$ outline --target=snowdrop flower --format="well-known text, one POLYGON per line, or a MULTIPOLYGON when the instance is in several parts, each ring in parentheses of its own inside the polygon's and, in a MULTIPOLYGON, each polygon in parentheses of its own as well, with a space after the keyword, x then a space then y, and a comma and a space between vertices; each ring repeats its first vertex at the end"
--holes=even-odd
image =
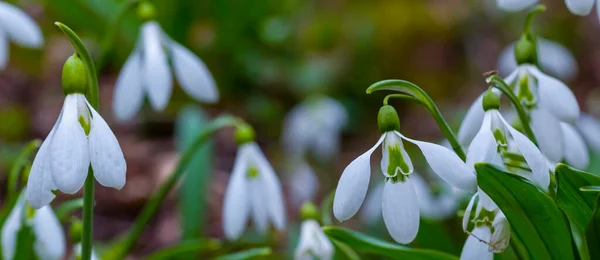
POLYGON ((296 248, 294 258, 296 260, 310 260, 314 259, 327 260, 333 259, 334 252, 334 248, 332 243, 324 233, 317 219, 319 218, 319 212, 315 205, 309 202, 305 202, 300 209, 300 213, 303 220, 301 227, 299 242, 296 248))
POLYGON ((267 231, 269 222, 272 222, 277 229, 281 230, 285 228, 285 213, 282 189, 278 179, 273 169, 258 146, 254 141, 254 133, 250 126, 239 126, 236 133, 236 139, 239 146, 231 177, 225 193, 223 208, 223 227, 225 235, 228 239, 233 240, 239 238, 245 228, 247 220, 251 216, 256 229, 264 235, 267 231))
POLYGON ((497 0, 497 3, 498 7, 506 11, 513 12, 517 12, 523 10, 532 6, 539 1, 537 0, 497 0))
POLYGON ((84 183, 88 174, 90 163, 96 179, 102 186, 120 189, 125 185, 126 162, 118 142, 108 125, 96 110, 92 107, 83 94, 87 87, 87 77, 85 66, 76 54, 68 59, 63 69, 63 90, 66 95, 62 110, 54 126, 42 144, 33 162, 27 185, 26 196, 28 201, 34 208, 38 209, 50 203, 55 197, 52 191, 57 189, 68 194, 73 194, 80 190, 84 183))
POLYGON ((562 141, 564 145, 564 158, 567 163, 575 168, 582 170, 586 170, 589 165, 590 158, 588 148, 581 134, 577 131, 575 127, 569 124, 563 123, 561 121, 560 126, 562 131, 563 137, 562 141))
POLYGON ((0 1, 0 70, 4 69, 8 63, 9 55, 9 40, 11 40, 17 44, 25 47, 34 48, 41 48, 44 42, 42 34, 38 26, 27 14, 16 7, 10 4, 0 1))
POLYGON ((473 167, 476 162, 486 162, 495 164, 509 169, 513 172, 517 173, 531 180, 546 191, 550 183, 549 169, 544 156, 532 142, 528 138, 508 124, 498 110, 500 103, 499 95, 491 91, 487 91, 484 95, 482 105, 485 115, 479 131, 469 146, 467 157, 467 165, 473 167))
POLYGON ((291 198, 294 205, 299 205, 303 202, 312 200, 315 196, 318 191, 319 186, 319 182, 317 177, 313 170, 303 158, 299 157, 296 158, 292 157, 288 163, 288 172, 290 173, 287 181, 289 189, 291 194, 291 198))
POLYGON ((457 155, 447 148, 439 145, 415 140, 405 137, 399 132, 400 124, 396 109, 386 104, 379 110, 378 123, 382 136, 373 147, 349 164, 343 172, 336 189, 333 208, 335 217, 340 221, 345 221, 357 213, 366 195, 369 184, 371 170, 370 163, 370 157, 376 148, 383 144, 383 157, 381 163, 382 172, 387 179, 383 189, 382 202, 382 214, 388 231, 395 241, 405 244, 410 243, 417 235, 419 224, 419 207, 416 193, 412 183, 411 175, 413 171, 413 166, 410 158, 403 147, 403 140, 417 145, 422 152, 430 167, 443 179, 454 186, 468 190, 475 188, 475 176, 472 171, 457 155))
MULTIPOLYGON (((597 3, 596 0, 565 0, 566 7, 572 14, 580 16, 586 16, 590 14, 595 4, 596 6, 600 5, 600 3, 597 3)), ((529 7, 538 2, 538 0, 497 0, 498 6, 503 9, 510 12, 516 12, 521 11, 529 7)), ((600 9, 597 7, 596 9, 597 15, 600 19, 600 9)))
MULTIPOLYGON (((82 250, 82 246, 81 243, 77 243, 77 244, 73 246, 73 254, 70 259, 73 260, 77 260, 81 259, 82 250)), ((92 249, 91 260, 101 260, 101 259, 95 251, 95 250, 92 249)))
POLYGON ((61 225, 50 206, 45 206, 35 211, 27 206, 24 199, 21 195, 16 204, 7 218, 1 230, 2 240, 2 258, 6 260, 14 259, 17 246, 17 238, 18 232, 22 229, 24 225, 31 228, 35 237, 34 248, 35 252, 39 259, 58 260, 64 258, 66 245, 65 238, 61 225))
POLYGON ((592 150, 597 152, 600 151, 600 121, 592 116, 588 114, 582 113, 577 123, 576 122, 576 127, 579 131, 584 139, 588 147, 592 150))
POLYGON ((177 80, 186 93, 197 100, 212 103, 218 100, 218 92, 213 78, 204 63, 192 52, 168 37, 162 30, 159 24, 153 20, 154 14, 154 7, 146 1, 139 5, 138 14, 144 21, 137 44, 132 53, 127 60, 120 73, 116 82, 113 100, 113 112, 119 120, 125 121, 131 119, 141 107, 144 99, 144 94, 148 95, 150 103, 155 110, 162 111, 167 105, 172 92, 172 79, 170 63, 177 80))

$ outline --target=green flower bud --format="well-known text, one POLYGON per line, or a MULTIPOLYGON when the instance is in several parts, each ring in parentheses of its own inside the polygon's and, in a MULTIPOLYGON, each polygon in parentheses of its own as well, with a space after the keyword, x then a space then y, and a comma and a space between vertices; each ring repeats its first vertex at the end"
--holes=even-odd
POLYGON ((389 105, 385 105, 380 108, 378 115, 378 124, 379 130, 383 133, 391 131, 399 131, 400 129, 400 123, 398 115, 394 107, 393 107, 389 105))
POLYGON ((137 10, 137 15, 139 19, 143 22, 149 21, 150 20, 154 20, 154 19, 156 15, 156 10, 153 4, 147 1, 143 1, 138 5, 137 10))
POLYGON ((302 220, 306 220, 313 219, 319 221, 320 215, 319 209, 311 202, 307 201, 302 204, 302 205, 300 209, 300 216, 302 220))
POLYGON ((86 67, 84 63, 81 59, 78 54, 74 54, 68 58, 63 67, 62 74, 62 86, 64 94, 67 95, 77 93, 86 94, 88 87, 88 77, 86 67))
POLYGON ((83 232, 83 223, 80 219, 73 218, 71 221, 71 225, 69 229, 69 236, 72 242, 74 243, 78 243, 81 241, 83 232))
POLYGON ((483 98, 482 103, 484 111, 487 111, 491 109, 495 109, 498 110, 500 105, 500 99, 498 95, 489 89, 484 95, 483 98))
POLYGON ((242 124, 242 125, 237 126, 235 134, 235 140, 238 145, 241 145, 249 142, 253 142, 255 139, 255 133, 253 129, 250 125, 246 124, 242 124))
POLYGON ((515 51, 515 57, 518 64, 537 64, 537 47, 533 38, 523 35, 517 43, 516 43, 514 51, 515 51))

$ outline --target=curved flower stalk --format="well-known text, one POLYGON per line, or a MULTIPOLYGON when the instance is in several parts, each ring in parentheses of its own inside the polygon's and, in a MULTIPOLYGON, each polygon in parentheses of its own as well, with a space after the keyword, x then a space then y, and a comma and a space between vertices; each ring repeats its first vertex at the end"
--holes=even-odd
POLYGON ((40 48, 44 45, 44 40, 41 32, 34 20, 30 18, 27 14, 11 4, 0 1, 0 70, 5 68, 9 59, 9 39, 19 45, 30 48, 40 48))
POLYGON ((322 230, 318 220, 319 213, 315 205, 309 202, 305 202, 300 209, 301 216, 303 220, 301 227, 299 242, 295 250, 294 257, 295 260, 313 260, 311 259, 328 260, 333 259, 334 252, 334 248, 332 243, 322 230))
POLYGON ((37 210, 33 211, 25 202, 24 196, 21 196, 16 203, 1 229, 2 240, 2 258, 6 260, 14 259, 16 252, 18 239, 17 238, 19 232, 25 225, 32 229, 35 238, 34 247, 35 253, 39 259, 50 260, 57 259, 55 260, 64 259, 66 246, 65 237, 62 227, 54 212, 50 206, 44 206, 37 210))
POLYGON ((170 64, 177 80, 186 93, 195 99, 204 102, 213 103, 217 101, 219 96, 214 79, 203 62, 192 52, 170 38, 165 34, 158 23, 154 19, 154 8, 149 2, 145 1, 139 4, 138 15, 144 22, 141 28, 140 36, 135 48, 125 63, 116 81, 113 100, 113 111, 118 120, 125 121, 131 119, 141 107, 144 99, 144 94, 148 95, 150 103, 155 110, 161 111, 166 108, 172 92, 172 78, 170 64))
POLYGON ((126 163, 122 151, 116 138, 105 121, 87 100, 84 94, 87 87, 87 78, 85 66, 76 53, 68 59, 63 69, 63 89, 66 95, 62 110, 54 126, 42 144, 34 160, 29 177, 26 193, 27 200, 34 208, 38 209, 50 203, 55 197, 52 191, 57 189, 68 194, 73 194, 80 190, 86 180, 89 166, 94 170, 94 177, 103 186, 121 189, 125 184, 126 163))
POLYGON ((251 217, 256 228, 261 234, 265 234, 269 226, 269 222, 272 222, 277 229, 281 230, 285 228, 285 213, 282 189, 278 179, 273 169, 258 146, 254 141, 254 132, 250 126, 247 125, 238 127, 236 134, 236 139, 239 145, 238 152, 234 165, 232 174, 226 190, 223 206, 223 229, 226 237, 231 240, 235 240, 240 237, 246 226, 247 221, 251 217))
POLYGON ((452 151, 440 145, 414 140, 403 136, 399 131, 400 125, 397 113, 393 107, 386 105, 379 110, 378 123, 382 136, 373 147, 349 164, 343 172, 336 189, 333 208, 335 217, 340 221, 345 221, 357 213, 365 198, 367 191, 371 172, 370 157, 376 148, 383 144, 383 157, 381 163, 382 171, 386 179, 382 197, 382 214, 388 231, 395 241, 405 244, 410 243, 417 235, 419 224, 419 209, 417 197, 412 181, 413 166, 410 158, 403 147, 403 139, 418 146, 429 165, 439 176, 454 186, 467 190, 474 189, 476 180, 472 170, 452 151))

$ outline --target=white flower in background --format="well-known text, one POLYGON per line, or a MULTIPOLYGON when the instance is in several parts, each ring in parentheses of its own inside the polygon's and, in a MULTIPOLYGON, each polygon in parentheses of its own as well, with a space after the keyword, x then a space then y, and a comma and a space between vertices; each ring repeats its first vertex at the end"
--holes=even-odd
POLYGON ((234 164, 233 171, 226 190, 223 207, 223 227, 226 237, 231 240, 239 238, 246 226, 247 221, 251 217, 256 228, 262 234, 266 233, 270 222, 272 222, 277 229, 281 230, 285 228, 285 213, 282 189, 278 179, 273 169, 256 143, 252 142, 245 142, 239 147, 237 156, 234 164))
POLYGON ((333 259, 334 252, 334 248, 331 242, 323 232, 318 222, 312 219, 309 219, 302 222, 299 243, 295 251, 294 259, 297 260, 313 260, 311 259, 328 260, 333 259))
MULTIPOLYGON (((556 42, 538 37, 537 42, 538 59, 541 66, 547 72, 565 81, 570 81, 574 79, 578 72, 578 65, 572 53, 568 49, 556 42)), ((515 71, 518 66, 515 56, 515 41, 501 51, 497 64, 497 68, 502 76, 507 76, 509 72, 515 71)))
POLYGON ((412 184, 411 175, 413 171, 413 165, 403 146, 402 139, 418 146, 429 165, 441 178, 459 188, 469 190, 475 187, 475 176, 472 171, 457 155, 447 148, 439 145, 415 140, 406 137, 398 132, 400 124, 397 113, 393 107, 386 105, 381 108, 378 117, 379 128, 383 134, 375 145, 348 165, 343 172, 336 189, 333 208, 335 217, 340 221, 344 221, 356 214, 365 198, 369 184, 371 171, 370 162, 370 157, 376 148, 383 143, 383 157, 381 163, 382 171, 386 179, 382 194, 382 214, 389 233, 397 242, 405 244, 414 240, 418 231, 419 223, 419 205, 416 193, 412 184))
MULTIPOLYGON (((81 243, 77 243, 77 244, 73 246, 73 254, 72 254, 70 259, 73 260, 77 260, 81 259, 82 247, 81 243)), ((91 260, 101 260, 101 259, 92 247, 91 258, 91 260)))
POLYGON ((9 59, 9 40, 14 42, 19 45, 30 48, 41 48, 44 42, 42 34, 38 26, 25 12, 10 4, 0 1, 0 70, 5 68, 9 59))
POLYGON ((582 113, 577 123, 576 122, 576 127, 581 134, 590 150, 597 152, 600 151, 600 121, 594 117, 588 114, 582 113))
POLYGON ((537 0, 497 0, 497 3, 498 7, 506 11, 513 12, 515 12, 520 11, 532 6, 539 1, 537 0))
POLYGON ((310 153, 318 159, 329 160, 336 155, 339 150, 340 137, 341 131, 348 121, 348 115, 343 105, 336 100, 328 97, 323 96, 309 99, 293 108, 285 118, 284 123, 282 137, 282 142, 287 154, 294 156, 303 156, 310 153))
POLYGON ((287 180, 288 185, 291 195, 291 199, 294 205, 299 205, 305 201, 311 201, 315 196, 318 191, 319 186, 319 182, 317 177, 313 170, 303 158, 296 158, 292 157, 288 163, 288 170, 287 170, 290 174, 287 180))
MULTIPOLYGON (((139 39, 132 53, 127 60, 120 73, 116 82, 113 99, 113 111, 117 118, 122 121, 131 119, 141 107, 144 99, 144 94, 148 95, 150 103, 155 110, 161 111, 165 109, 172 93, 173 86, 170 63, 177 80, 186 93, 198 101, 213 103, 217 101, 219 96, 214 79, 204 63, 192 52, 168 37, 162 30, 159 24, 153 20, 148 20, 142 25, 139 39)), ((146 8, 152 8, 149 3, 145 2, 139 6, 146 8)))
POLYGON ((105 121, 93 108, 88 102, 83 94, 68 94, 65 99, 62 110, 54 126, 42 144, 33 162, 27 185, 27 201, 35 208, 39 208, 50 203, 55 197, 52 191, 57 189, 68 194, 73 194, 80 190, 83 185, 88 174, 88 168, 91 164, 95 178, 102 186, 120 189, 126 184, 126 163, 118 141, 105 121))
POLYGON ((469 146, 467 157, 467 165, 473 167, 476 162, 486 162, 495 164, 521 175, 531 180, 544 190, 547 190, 550 183, 549 170, 546 159, 537 147, 524 135, 512 127, 503 117, 498 110, 500 101, 498 95, 492 91, 488 91, 484 95, 482 103, 482 107, 485 112, 483 121, 478 132, 469 146))
POLYGON ((577 131, 575 127, 569 124, 560 122, 560 124, 563 136, 562 140, 564 145, 564 160, 570 165, 577 169, 584 170, 589 166, 590 159, 589 152, 588 148, 581 134, 577 131))
POLYGON ((49 260, 58 260, 64 258, 66 245, 64 232, 60 223, 50 206, 45 206, 34 212, 32 216, 28 214, 30 212, 26 207, 25 199, 21 196, 12 210, 1 229, 2 237, 2 255, 3 259, 8 260, 14 259, 17 246, 17 236, 24 224, 31 228, 35 237, 34 248, 36 254, 40 259, 49 260))
MULTIPOLYGON (((600 5, 596 0, 564 0, 567 8, 572 14, 582 16, 586 16, 590 14, 595 4, 596 5, 600 5)), ((525 9, 534 5, 539 0, 497 0, 498 7, 507 11, 512 12, 516 12, 521 11, 525 9)), ((596 11, 598 12, 597 15, 600 19, 600 10, 597 6, 596 11)))

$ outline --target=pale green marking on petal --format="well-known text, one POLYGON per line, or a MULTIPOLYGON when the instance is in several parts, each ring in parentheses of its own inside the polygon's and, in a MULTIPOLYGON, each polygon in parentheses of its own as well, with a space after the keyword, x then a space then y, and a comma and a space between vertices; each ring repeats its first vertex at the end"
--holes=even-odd
POLYGON ((493 135, 498 145, 497 150, 498 153, 502 153, 508 149, 508 143, 506 137, 502 131, 500 129, 496 128, 493 132, 493 135))
POLYGON ((249 166, 246 172, 246 176, 248 179, 252 179, 258 177, 260 172, 259 171, 257 167, 253 166, 249 166))
POLYGON ((393 176, 397 176, 399 171, 404 175, 409 175, 410 168, 403 157, 401 145, 397 143, 388 145, 388 166, 387 173, 393 176))
POLYGON ((79 115, 79 116, 78 120, 85 132, 86 136, 89 135, 89 134, 91 130, 91 124, 87 122, 83 115, 79 115))

